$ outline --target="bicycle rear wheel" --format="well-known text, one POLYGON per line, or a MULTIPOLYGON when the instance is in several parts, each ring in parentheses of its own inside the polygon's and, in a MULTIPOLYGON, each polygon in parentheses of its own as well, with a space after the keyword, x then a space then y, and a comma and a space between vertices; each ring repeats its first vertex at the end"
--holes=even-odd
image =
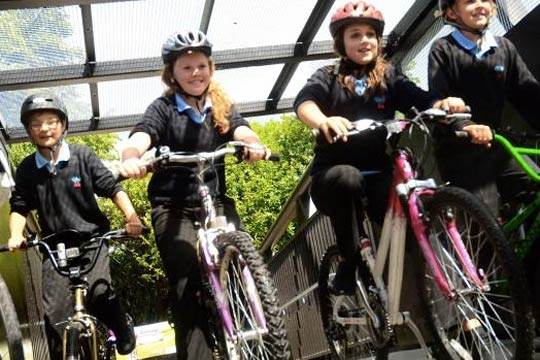
POLYGON ((531 359, 533 347, 532 315, 523 274, 512 250, 501 229, 486 208, 471 194, 459 188, 446 187, 437 191, 433 197, 424 200, 429 220, 428 236, 435 256, 438 261, 455 297, 452 299, 440 291, 430 270, 425 267, 421 283, 428 313, 434 336, 434 348, 437 359, 462 359, 462 354, 466 353, 475 359, 531 359), (453 220, 470 257, 480 277, 484 277, 484 283, 489 285, 489 289, 481 289, 467 275, 449 235, 448 223, 453 220))
POLYGON ((381 337, 380 331, 387 331, 386 315, 381 304, 376 297, 372 297, 370 303, 384 323, 384 329, 380 330, 374 328, 365 310, 358 289, 354 296, 339 296, 343 301, 338 311, 339 316, 346 317, 365 318, 366 325, 339 324, 335 319, 333 312, 335 303, 338 298, 329 291, 329 285, 335 274, 339 261, 339 250, 335 245, 328 248, 321 261, 318 286, 320 303, 321 318, 328 342, 333 353, 340 359, 388 359, 388 347, 384 335, 382 341, 376 340, 381 337))
POLYGON ((5 360, 24 360, 24 352, 22 342, 22 336, 16 311, 8 289, 2 277, 0 275, 0 359, 5 360))
POLYGON ((224 329, 220 337, 223 349, 230 359, 289 359, 290 353, 284 321, 281 316, 275 287, 261 256, 255 248, 251 237, 243 232, 230 232, 220 235, 216 240, 221 257, 220 278, 231 316, 235 335, 235 339, 230 338, 224 329), (257 307, 261 310, 266 323, 268 333, 263 335, 257 321, 257 307), (250 277, 254 283, 256 290, 250 289, 250 277))

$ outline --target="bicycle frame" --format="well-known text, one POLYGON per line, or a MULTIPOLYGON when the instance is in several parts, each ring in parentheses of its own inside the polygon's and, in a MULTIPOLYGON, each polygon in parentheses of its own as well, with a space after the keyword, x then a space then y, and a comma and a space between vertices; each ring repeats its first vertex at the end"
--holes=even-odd
POLYGON ((70 287, 74 300, 73 306, 74 312, 67 325, 64 330, 63 343, 63 353, 66 355, 68 332, 76 323, 81 324, 85 332, 84 337, 89 338, 91 349, 91 356, 92 360, 98 360, 98 346, 96 325, 94 317, 86 313, 85 298, 88 285, 71 285, 70 287))
MULTIPOLYGON (((46 241, 53 238, 61 233, 66 234, 77 231, 71 230, 64 230, 60 232, 40 239, 39 240, 36 234, 27 235, 27 241, 24 248, 37 247, 43 250, 44 256, 50 260, 55 271, 60 275, 69 278, 69 290, 73 297, 73 314, 64 322, 68 325, 64 328, 62 343, 63 347, 63 358, 66 358, 68 347, 68 333, 73 327, 80 331, 80 338, 87 339, 90 349, 90 354, 87 354, 91 360, 98 360, 98 326, 97 319, 93 316, 87 313, 85 297, 89 286, 83 276, 93 269, 97 261, 99 254, 102 250, 102 243, 105 239, 120 238, 128 237, 123 230, 112 231, 84 242, 84 245, 67 248, 65 243, 61 242, 57 243, 56 250, 52 250, 46 241), (79 266, 71 266, 70 260, 77 259, 82 255, 93 249, 96 253, 91 257, 90 262, 83 267, 79 266)), ((7 246, 1 246, 0 251, 8 251, 7 246)))
MULTIPOLYGON (((507 236, 519 230, 520 226, 529 219, 534 219, 524 236, 522 244, 525 244, 516 253, 521 260, 527 253, 529 244, 540 236, 540 194, 537 194, 534 200, 526 205, 512 218, 507 221, 503 226, 503 230, 507 236)), ((494 140, 500 143, 516 161, 529 177, 532 180, 540 183, 540 175, 524 160, 523 155, 529 155, 540 156, 540 149, 514 146, 510 141, 500 134, 494 134, 494 140)))
MULTIPOLYGON (((202 178, 208 158, 213 160, 214 156, 207 156, 193 155, 190 161, 188 157, 187 159, 179 162, 193 162, 193 158, 197 157, 197 177, 199 181, 198 193, 201 199, 201 210, 202 208, 200 227, 197 233, 200 261, 203 267, 204 272, 208 278, 217 306, 222 323, 227 334, 235 343, 239 337, 249 340, 269 333, 263 311, 256 289, 255 283, 251 272, 246 264, 243 266, 242 275, 248 287, 246 287, 249 297, 249 301, 257 323, 257 330, 240 334, 235 333, 232 317, 227 302, 219 272, 221 260, 215 242, 218 235, 235 230, 234 225, 228 224, 225 216, 218 216, 214 204, 209 188, 203 184, 202 178)), ((235 150, 228 148, 220 149, 222 155, 229 154, 234 154, 235 150)), ((172 154, 168 161, 175 162, 172 154)), ((167 152, 162 150, 162 154, 167 152)))
MULTIPOLYGON (((408 314, 399 310, 403 275, 405 242, 408 220, 423 256, 430 269, 441 292, 453 300, 456 296, 437 261, 427 235, 422 211, 419 207, 421 195, 433 195, 437 187, 434 179, 418 180, 411 164, 412 154, 404 149, 397 149, 394 153, 394 171, 388 206, 374 263, 368 263, 381 298, 387 309, 390 325, 400 325, 411 320, 407 318, 408 314), (383 277, 389 255, 390 257, 387 287, 383 277)), ((449 220, 446 225, 447 230, 458 255, 460 261, 470 279, 482 290, 486 290, 490 288, 480 276, 467 251, 454 222, 449 220)), ((359 283, 364 303, 372 321, 377 325, 377 319, 367 300, 367 292, 360 281, 359 283)), ((359 319, 347 319, 347 323, 365 324, 365 320, 359 319)), ((410 124, 406 121, 398 121, 402 131, 410 124)))

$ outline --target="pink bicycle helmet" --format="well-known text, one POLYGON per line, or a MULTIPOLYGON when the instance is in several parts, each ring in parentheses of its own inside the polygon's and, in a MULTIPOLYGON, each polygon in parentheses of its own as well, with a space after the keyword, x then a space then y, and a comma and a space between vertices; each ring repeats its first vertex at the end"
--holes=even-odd
POLYGON ((340 29, 344 26, 353 23, 366 23, 373 26, 379 37, 380 35, 381 37, 384 29, 384 19, 382 13, 378 10, 370 3, 360 0, 348 1, 343 7, 338 8, 332 17, 330 23, 330 31, 333 37, 335 37, 340 29))

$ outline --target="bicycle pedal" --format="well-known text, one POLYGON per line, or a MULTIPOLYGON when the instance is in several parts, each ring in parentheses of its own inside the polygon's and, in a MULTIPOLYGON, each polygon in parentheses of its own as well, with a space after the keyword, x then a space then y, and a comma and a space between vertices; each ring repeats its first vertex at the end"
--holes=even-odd
POLYGON ((338 314, 339 317, 346 318, 358 318, 362 316, 363 316, 363 311, 360 309, 344 309, 342 310, 338 310, 337 314, 338 314))

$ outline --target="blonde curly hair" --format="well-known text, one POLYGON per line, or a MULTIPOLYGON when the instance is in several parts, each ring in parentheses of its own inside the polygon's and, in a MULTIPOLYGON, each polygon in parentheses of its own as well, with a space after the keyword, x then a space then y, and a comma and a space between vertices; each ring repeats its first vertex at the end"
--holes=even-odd
MULTIPOLYGON (((231 108, 234 104, 224 90, 221 85, 212 80, 211 80, 206 97, 207 96, 212 102, 212 116, 215 128, 222 134, 226 133, 230 127, 229 117, 231 108)), ((174 82, 173 72, 175 61, 172 61, 164 65, 161 74, 161 78, 163 82, 167 87, 164 93, 165 96, 170 96, 176 93, 181 93, 180 85, 175 80, 174 82)), ((215 71, 215 65, 211 57, 207 57, 209 62, 211 78, 215 71)))

